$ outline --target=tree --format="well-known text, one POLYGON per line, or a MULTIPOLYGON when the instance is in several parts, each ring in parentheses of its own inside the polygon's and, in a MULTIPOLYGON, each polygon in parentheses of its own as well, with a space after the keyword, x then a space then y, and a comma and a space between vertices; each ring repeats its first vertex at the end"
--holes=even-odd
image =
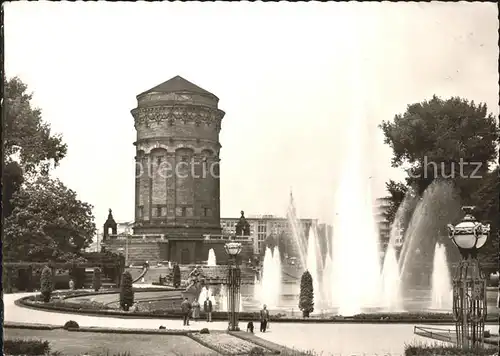
POLYGON ((96 267, 93 272, 93 288, 97 293, 101 287, 101 272, 100 268, 96 267))
POLYGON ((492 267, 486 271, 490 273, 498 271, 499 245, 499 227, 498 210, 500 205, 499 196, 500 187, 499 178, 500 174, 498 166, 496 169, 488 174, 481 180, 479 188, 473 196, 475 208, 474 215, 482 222, 489 222, 491 226, 490 236, 483 247, 478 251, 482 262, 492 267))
POLYGON ((173 284, 174 288, 179 288, 181 283, 181 273, 179 265, 176 262, 173 267, 173 284))
POLYGON ((469 179, 472 175, 484 175, 488 170, 488 164, 493 163, 497 155, 497 146, 499 134, 499 129, 495 118, 492 114, 488 114, 486 104, 478 104, 456 97, 444 100, 434 96, 431 100, 409 105, 404 115, 396 115, 393 122, 385 121, 380 125, 385 137, 385 143, 389 144, 393 150, 392 167, 404 167, 408 175, 406 182, 406 187, 414 187, 416 194, 420 196, 431 182, 438 177, 452 180, 456 185, 462 198, 466 200, 475 186, 475 179, 469 179))
POLYGON ((128 311, 130 307, 134 304, 134 295, 132 283, 133 281, 130 272, 125 271, 122 276, 120 287, 120 306, 124 311, 128 311))
POLYGON ((312 277, 308 270, 302 274, 300 286, 299 307, 303 314, 303 317, 309 317, 310 313, 314 312, 314 299, 313 282, 312 277))
POLYGON ((27 85, 22 82, 19 78, 15 77, 7 81, 4 78, 4 147, 7 164, 13 161, 12 155, 19 154, 20 164, 26 174, 32 174, 37 173, 47 174, 49 170, 52 166, 57 166, 67 153, 67 145, 63 143, 61 135, 53 135, 49 124, 43 121, 41 117, 41 110, 32 106, 31 102, 32 98, 32 94, 27 92, 27 85))
POLYGON ((395 219, 398 208, 405 198, 406 194, 408 193, 409 189, 405 184, 400 182, 396 182, 393 180, 389 180, 389 182, 386 182, 386 189, 389 194, 388 198, 389 205, 385 213, 385 217, 389 223, 393 224, 392 223, 395 219))
POLYGON ((64 261, 74 258, 83 249, 89 246, 96 231, 92 210, 92 206, 77 199, 76 193, 66 187, 58 180, 53 180, 46 176, 40 176, 34 182, 29 182, 14 194, 12 201, 14 205, 12 213, 5 220, 4 241, 4 257, 9 260, 44 261, 53 258, 57 260, 64 261))
POLYGON ((50 267, 46 266, 42 270, 40 283, 41 287, 41 292, 43 299, 44 302, 47 303, 50 301, 52 290, 53 292, 53 282, 52 271, 50 267))
POLYGON ((3 179, 3 195, 2 199, 4 208, 2 212, 3 216, 7 217, 12 213, 13 207, 11 201, 13 197, 15 192, 19 190, 24 182, 23 171, 21 167, 17 162, 12 161, 5 164, 3 179))
MULTIPOLYGON (((392 222, 399 207, 407 195, 415 198, 409 208, 405 210, 405 226, 406 228, 420 198, 431 184, 440 183, 447 196, 440 195, 437 188, 431 193, 433 204, 424 210, 438 223, 430 230, 442 229, 444 224, 450 222, 459 216, 453 211, 449 211, 451 206, 468 205, 478 205, 481 214, 491 217, 498 215, 498 199, 494 209, 495 200, 498 196, 498 183, 493 179, 489 181, 484 178, 495 176, 498 182, 498 173, 490 173, 488 167, 496 160, 499 140, 499 128, 495 117, 487 112, 487 106, 456 97, 444 100, 434 96, 431 100, 409 105, 404 114, 395 116, 393 122, 385 121, 380 125, 385 137, 385 143, 390 145, 393 151, 392 166, 406 169, 407 177, 404 184, 389 181, 386 185, 391 197, 391 206, 387 214, 388 219, 392 222)), ((427 230, 424 235, 434 235, 437 231, 427 230)), ((483 251, 492 251, 485 246, 483 251)))

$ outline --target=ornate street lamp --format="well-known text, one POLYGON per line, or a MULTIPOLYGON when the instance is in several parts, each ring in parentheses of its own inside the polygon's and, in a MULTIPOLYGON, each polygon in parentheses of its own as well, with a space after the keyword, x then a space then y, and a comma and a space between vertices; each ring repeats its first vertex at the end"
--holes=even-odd
POLYGON ((484 325, 487 313, 486 292, 486 280, 482 274, 477 256, 477 251, 486 243, 490 229, 490 225, 479 222, 472 214, 474 207, 470 206, 465 206, 461 208, 466 214, 462 220, 456 225, 448 224, 449 237, 459 249, 462 257, 457 269, 455 277, 453 281, 453 313, 455 321, 457 340, 457 344, 464 348, 476 347, 482 345, 484 340, 484 325))
POLYGON ((239 331, 238 323, 239 295, 241 279, 241 272, 237 262, 237 257, 240 253, 242 249, 241 243, 235 242, 230 242, 225 244, 225 250, 229 258, 229 264, 227 280, 228 288, 228 309, 229 325, 228 330, 233 331, 239 331))

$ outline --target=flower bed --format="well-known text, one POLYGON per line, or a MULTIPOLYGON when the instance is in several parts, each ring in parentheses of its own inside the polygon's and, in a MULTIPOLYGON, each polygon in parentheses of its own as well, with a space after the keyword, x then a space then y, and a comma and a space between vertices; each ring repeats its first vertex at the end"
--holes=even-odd
MULTIPOLYGON (((211 332, 213 333, 206 334, 196 333, 190 334, 190 337, 205 346, 222 354, 227 355, 245 355, 249 354, 251 350, 257 346, 249 341, 238 338, 226 333, 220 332, 211 332)), ((272 353, 272 350, 263 350, 268 353, 272 353)))
MULTIPOLYGON (((82 291, 74 291, 55 294, 53 299, 49 303, 44 303, 39 295, 22 298, 16 304, 43 309, 55 310, 88 314, 115 315, 148 318, 164 317, 177 319, 184 317, 180 308, 180 299, 177 297, 148 300, 138 300, 134 308, 127 312, 120 310, 117 303, 110 303, 106 304, 91 300, 71 301, 71 297, 91 296, 101 294, 117 293, 116 289, 98 292, 82 291)), ((424 312, 420 313, 410 312, 401 313, 374 313, 360 314, 349 317, 336 316, 325 318, 313 317, 309 318, 289 317, 284 314, 271 314, 270 320, 276 322, 312 322, 316 323, 326 322, 349 323, 411 323, 415 322, 436 323, 450 323, 454 321, 451 313, 424 312)), ((259 312, 239 312, 239 319, 243 321, 255 321, 260 319, 259 312)), ((212 320, 228 320, 228 312, 214 311, 212 315, 212 320)), ((137 292, 158 291, 158 288, 135 289, 137 292)), ((487 321, 496 322, 498 316, 489 314, 487 321)), ((205 314, 202 309, 199 317, 204 318, 205 314)))

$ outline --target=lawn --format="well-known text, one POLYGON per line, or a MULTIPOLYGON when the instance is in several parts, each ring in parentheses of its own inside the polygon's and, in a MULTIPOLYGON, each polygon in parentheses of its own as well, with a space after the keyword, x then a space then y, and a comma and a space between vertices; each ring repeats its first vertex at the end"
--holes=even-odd
POLYGON ((13 339, 17 338, 45 340, 49 341, 51 346, 51 351, 58 351, 65 355, 78 355, 87 354, 92 355, 109 353, 111 355, 118 353, 130 352, 131 356, 157 356, 174 355, 178 356, 183 355, 187 356, 204 355, 218 355, 215 352, 201 345, 195 341, 185 336, 171 335, 140 335, 101 333, 79 332, 70 332, 63 330, 30 330, 24 329, 4 328, 4 339, 13 339))

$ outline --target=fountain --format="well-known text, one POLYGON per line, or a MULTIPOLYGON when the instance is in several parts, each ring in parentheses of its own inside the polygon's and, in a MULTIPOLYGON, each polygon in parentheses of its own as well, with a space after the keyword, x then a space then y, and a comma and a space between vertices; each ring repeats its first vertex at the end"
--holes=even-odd
POLYGON ((306 264, 306 268, 311 275, 313 283, 314 301, 315 308, 315 312, 319 312, 319 308, 323 305, 322 294, 320 288, 320 283, 319 279, 318 266, 317 264, 320 259, 319 255, 317 251, 317 236, 315 227, 311 226, 309 230, 308 243, 306 264))
POLYGON ((228 307, 228 302, 226 286, 225 285, 221 285, 219 294, 217 300, 218 298, 218 307, 219 311, 227 311, 228 307))
POLYGON ((305 244, 304 227, 301 222, 297 217, 294 202, 292 193, 290 191, 290 198, 289 207, 287 211, 287 219, 291 230, 291 234, 295 244, 296 244, 299 255, 300 266, 303 268, 306 264, 306 249, 304 245, 305 244))
POLYGON ((274 290, 275 296, 274 298, 275 302, 274 306, 278 307, 281 300, 282 284, 282 274, 281 255, 278 246, 275 246, 273 250, 273 264, 275 272, 274 277, 275 283, 274 290))
POLYGON ((261 279, 258 278, 256 274, 254 277, 254 291, 253 289, 254 299, 256 301, 260 301, 261 299, 261 279))
POLYGON ((213 248, 212 247, 209 251, 208 255, 207 266, 216 266, 216 256, 213 248))
MULTIPOLYGON (((438 232, 444 221, 454 221, 460 215, 460 200, 454 189, 453 185, 445 181, 433 181, 425 191, 420 199, 419 198, 405 233, 404 241, 399 259, 399 263, 401 278, 401 289, 406 294, 418 288, 421 288, 422 280, 415 280, 414 276, 429 276, 433 273, 432 264, 432 258, 436 243, 439 236, 438 232)), ((406 297, 412 297, 411 294, 406 297)))
POLYGON ((330 307, 332 299, 332 279, 331 277, 333 273, 332 268, 332 264, 330 256, 327 255, 325 262, 324 267, 323 273, 321 279, 321 290, 323 303, 323 307, 330 307))
MULTIPOLYGON (((228 311, 228 298, 227 289, 225 285, 221 285, 220 291, 217 300, 218 298, 218 310, 221 311, 228 311)), ((238 311, 240 312, 243 311, 243 302, 242 297, 240 292, 239 299, 238 311)))
POLYGON ((432 298, 431 309, 446 310, 451 310, 452 306, 452 288, 446 254, 446 249, 444 245, 436 243, 433 263, 432 280, 432 298))
POLYGON ((270 308, 275 308, 279 306, 281 295, 281 284, 282 278, 280 253, 278 247, 274 247, 274 254, 268 246, 265 251, 262 273, 260 283, 257 287, 258 299, 261 304, 265 304, 270 308))
POLYGON ((201 291, 199 296, 198 301, 203 308, 204 303, 207 298, 207 297, 212 301, 212 305, 215 306, 215 298, 212 294, 212 291, 204 286, 201 291))
POLYGON ((385 254, 382 272, 382 306, 388 311, 402 311, 402 304, 400 276, 398 263, 395 248, 393 244, 389 244, 385 254))
POLYGON ((335 297, 335 303, 338 308, 338 313, 346 316, 361 313, 364 309, 378 306, 381 291, 380 278, 380 268, 378 244, 379 239, 372 210, 371 190, 369 183, 368 174, 363 166, 364 156, 361 143, 365 142, 360 134, 364 132, 359 119, 353 119, 355 124, 351 128, 351 146, 345 150, 352 156, 346 158, 345 165, 336 197, 336 213, 334 219, 335 228, 333 242, 333 269, 334 279, 332 293, 335 297))

